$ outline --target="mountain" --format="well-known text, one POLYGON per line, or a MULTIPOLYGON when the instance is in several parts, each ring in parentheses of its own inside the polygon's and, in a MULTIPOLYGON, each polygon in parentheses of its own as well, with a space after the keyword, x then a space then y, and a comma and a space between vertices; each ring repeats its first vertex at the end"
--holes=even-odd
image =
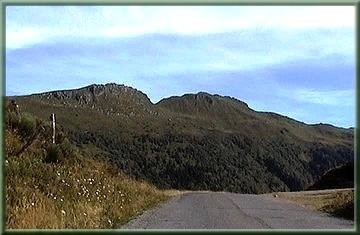
POLYGON ((153 105, 144 93, 133 88, 112 83, 104 85, 92 85, 79 89, 48 92, 26 96, 7 97, 7 101, 13 99, 19 104, 21 112, 28 112, 47 120, 50 114, 55 112, 58 125, 74 144, 81 148, 96 152, 95 157, 105 160, 138 179, 149 181, 159 187, 168 188, 241 192, 246 193, 261 193, 275 191, 292 191, 306 189, 319 179, 327 170, 354 160, 354 129, 344 129, 325 124, 308 125, 279 114, 252 110, 246 103, 231 97, 210 94, 203 92, 167 98, 153 105))
POLYGON ((320 180, 310 187, 309 186, 309 190, 335 189, 346 188, 354 188, 354 162, 350 162, 346 164, 335 168, 328 171, 320 178, 320 180))
POLYGON ((151 104, 149 98, 143 93, 132 88, 111 83, 104 85, 98 85, 94 84, 86 87, 74 90, 67 90, 48 92, 32 96, 31 97, 36 99, 40 98, 43 102, 56 105, 62 105, 74 108, 86 108, 108 114, 128 113, 142 111, 146 110, 151 104))

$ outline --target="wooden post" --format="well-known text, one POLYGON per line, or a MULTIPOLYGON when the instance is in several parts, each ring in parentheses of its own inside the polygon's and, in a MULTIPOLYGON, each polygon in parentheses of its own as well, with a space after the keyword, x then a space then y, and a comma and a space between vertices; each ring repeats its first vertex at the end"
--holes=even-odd
POLYGON ((52 133, 52 143, 55 144, 55 114, 53 113, 52 112, 50 118, 52 122, 53 135, 52 133))

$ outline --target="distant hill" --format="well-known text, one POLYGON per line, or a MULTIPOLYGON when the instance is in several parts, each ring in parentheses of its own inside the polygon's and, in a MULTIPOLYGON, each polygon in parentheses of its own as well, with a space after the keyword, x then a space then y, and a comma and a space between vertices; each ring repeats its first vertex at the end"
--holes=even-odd
POLYGON ((336 189, 347 188, 354 188, 354 170, 355 170, 353 161, 346 164, 328 171, 313 185, 309 187, 309 190, 336 189))
POLYGON ((304 190, 313 184, 328 170, 354 160, 354 130, 341 128, 323 124, 309 125, 275 113, 258 112, 249 108, 247 104, 234 98, 202 92, 164 99, 154 105, 144 93, 133 88, 112 83, 104 85, 92 85, 79 89, 48 92, 26 96, 7 97, 15 100, 20 105, 20 109, 47 120, 51 112, 56 114, 58 125, 74 144, 83 149, 101 149, 101 153, 95 153, 97 158, 109 161, 128 174, 140 179, 145 179, 162 188, 175 188, 180 189, 226 191, 249 193, 261 193, 275 191, 304 190))

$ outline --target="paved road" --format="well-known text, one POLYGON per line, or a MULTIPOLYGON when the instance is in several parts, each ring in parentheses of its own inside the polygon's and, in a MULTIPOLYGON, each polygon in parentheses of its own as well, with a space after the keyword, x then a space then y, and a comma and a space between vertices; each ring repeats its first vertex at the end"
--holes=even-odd
POLYGON ((146 212, 138 218, 131 221, 120 229, 268 229, 354 229, 354 223, 355 222, 331 217, 326 214, 306 209, 294 203, 264 195, 252 195, 217 192, 191 192, 174 197, 169 201, 158 208, 146 212))

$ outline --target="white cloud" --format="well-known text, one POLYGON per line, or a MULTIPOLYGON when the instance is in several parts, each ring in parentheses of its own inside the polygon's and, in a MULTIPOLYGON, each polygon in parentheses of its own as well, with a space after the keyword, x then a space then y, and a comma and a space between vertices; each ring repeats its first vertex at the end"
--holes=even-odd
POLYGON ((278 87, 273 89, 276 91, 269 100, 261 99, 255 97, 248 100, 248 103, 250 107, 258 111, 275 112, 309 124, 320 123, 327 123, 343 127, 353 127, 355 123, 355 97, 354 90, 343 90, 321 91, 307 89, 303 88, 299 89, 286 89, 278 87))
POLYGON ((250 20, 249 26, 254 27, 261 27, 262 25, 265 27, 279 27, 295 29, 307 28, 338 27, 353 27, 355 22, 355 6, 291 6, 293 7, 285 6, 271 6, 269 7, 260 7, 256 10, 256 14, 252 14, 248 16, 250 20))
POLYGON ((34 43, 38 43, 53 37, 64 36, 83 36, 87 37, 96 36, 114 37, 133 36, 148 33, 208 34, 213 33, 229 32, 244 29, 264 28, 283 29, 303 29, 349 27, 354 27, 355 17, 355 8, 351 6, 115 6, 103 7, 67 6, 63 7, 55 6, 6 6, 6 37, 8 49, 22 47, 34 43))
POLYGON ((47 37, 44 35, 46 35, 46 31, 39 28, 38 28, 26 27, 28 28, 23 28, 19 30, 7 30, 6 33, 6 48, 9 49, 15 49, 34 44, 46 41, 47 37))
POLYGON ((323 91, 319 91, 304 89, 299 89, 294 91, 294 97, 296 101, 315 104, 329 105, 334 106, 354 106, 355 102, 355 95, 354 90, 343 90, 323 91))

